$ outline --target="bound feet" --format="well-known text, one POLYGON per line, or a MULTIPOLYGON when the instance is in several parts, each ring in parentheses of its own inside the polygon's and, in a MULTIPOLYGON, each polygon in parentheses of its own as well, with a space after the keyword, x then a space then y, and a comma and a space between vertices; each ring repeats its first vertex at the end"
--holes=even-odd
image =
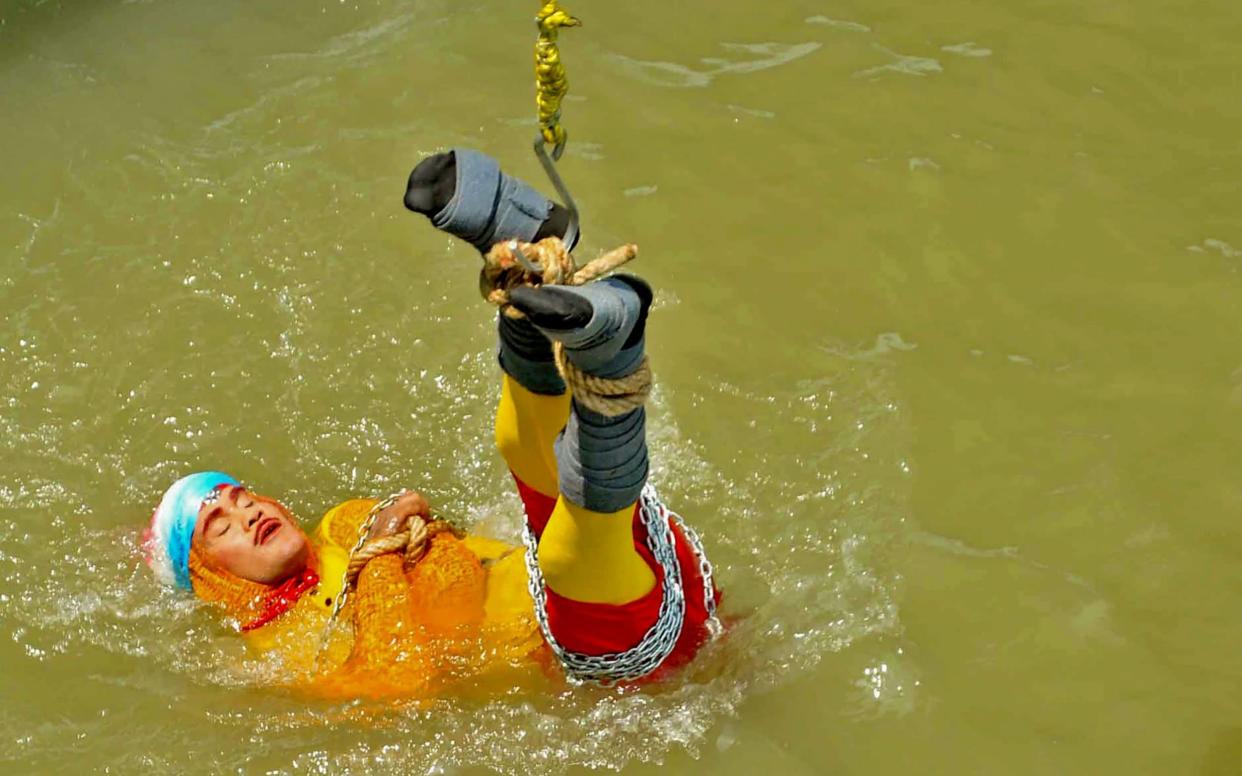
MULTIPOLYGON (((564 347, 564 371, 574 383, 572 409, 554 445, 559 493, 570 502, 601 513, 612 513, 634 504, 646 480, 648 469, 643 402, 650 388, 650 373, 644 362, 644 330, 653 295, 645 281, 630 275, 616 275, 582 285, 519 286, 508 290, 508 302, 525 316, 498 315, 499 363, 508 375, 530 393, 559 396, 569 390, 554 360, 553 341, 564 347)), ((568 211, 520 180, 504 174, 492 158, 465 148, 423 159, 411 174, 404 201, 407 208, 427 216, 437 228, 469 242, 485 255, 496 243, 513 239, 530 244, 551 236, 563 237, 569 224, 568 211)))
MULTIPOLYGON (((404 200, 406 208, 428 217, 437 228, 471 243, 484 254, 497 242, 512 239, 530 243, 552 236, 563 237, 569 222, 568 211, 519 179, 506 175, 492 158, 471 149, 456 149, 423 159, 411 173, 404 200)), ((509 292, 509 300, 545 338, 563 343, 571 361, 583 371, 608 378, 631 373, 642 357, 642 340, 653 291, 642 279, 628 275, 619 275, 582 286, 519 287, 509 292)), ((545 365, 550 363, 550 351, 517 330, 523 326, 502 323, 502 364, 510 373, 527 371, 518 363, 507 364, 503 347, 507 329, 518 356, 545 365)), ((561 386, 541 385, 546 391, 561 386)))
POLYGON ((404 199, 406 208, 429 218, 436 227, 473 244, 483 254, 497 241, 515 238, 525 242, 535 242, 549 236, 564 236, 569 226, 569 211, 563 206, 548 199, 526 183, 503 173, 494 159, 474 150, 459 148, 424 158, 410 174, 404 199))
POLYGON ((511 303, 525 314, 534 326, 550 339, 564 345, 569 359, 585 373, 607 378, 619 377, 633 372, 642 358, 645 323, 653 295, 649 286, 639 278, 629 275, 618 275, 581 286, 564 286, 520 287, 512 290, 509 296, 511 303))

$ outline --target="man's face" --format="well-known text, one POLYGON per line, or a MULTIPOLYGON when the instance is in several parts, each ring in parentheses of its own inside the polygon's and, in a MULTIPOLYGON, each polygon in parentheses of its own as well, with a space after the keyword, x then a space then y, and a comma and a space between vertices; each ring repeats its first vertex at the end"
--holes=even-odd
POLYGON ((239 486, 225 486, 214 492, 216 499, 206 501, 200 509, 194 535, 194 543, 215 566, 247 580, 268 584, 276 584, 305 568, 309 555, 308 540, 291 515, 283 506, 273 500, 253 494, 239 486))

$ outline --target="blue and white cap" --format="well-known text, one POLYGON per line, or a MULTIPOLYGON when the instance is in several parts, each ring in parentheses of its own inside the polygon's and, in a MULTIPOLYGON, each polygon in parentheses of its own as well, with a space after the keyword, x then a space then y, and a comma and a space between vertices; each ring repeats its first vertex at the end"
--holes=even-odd
POLYGON ((189 571, 189 555, 192 538, 201 506, 221 485, 241 486, 239 482, 229 475, 218 471, 206 471, 188 475, 176 481, 164 494, 152 517, 150 525, 143 540, 147 551, 147 561, 161 582, 187 590, 192 590, 189 571))

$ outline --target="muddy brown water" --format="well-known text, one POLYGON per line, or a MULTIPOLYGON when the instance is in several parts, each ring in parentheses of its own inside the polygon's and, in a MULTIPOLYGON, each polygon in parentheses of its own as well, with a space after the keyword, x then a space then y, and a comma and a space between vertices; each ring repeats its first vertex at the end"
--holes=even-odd
POLYGON ((659 382, 651 413, 652 454, 661 491, 706 536, 736 627, 673 683, 641 693, 571 692, 378 709, 315 704, 263 688, 265 671, 207 611, 154 587, 136 552, 137 528, 171 479, 194 468, 223 467, 312 520, 340 499, 411 486, 475 529, 515 538, 519 506, 488 436, 497 387, 489 309, 476 297, 476 256, 400 208, 405 176, 422 156, 459 143, 496 155, 509 170, 545 186, 532 154, 531 2, 109 2, 0 4, 0 520, 0 762, 6 772, 555 773, 595 767, 633 773, 1219 774, 1242 768, 1242 19, 1236 3, 907 3, 569 2, 587 25, 565 33, 570 145, 561 167, 582 205, 588 254, 630 240, 642 246, 635 268, 659 290, 648 342, 659 382))

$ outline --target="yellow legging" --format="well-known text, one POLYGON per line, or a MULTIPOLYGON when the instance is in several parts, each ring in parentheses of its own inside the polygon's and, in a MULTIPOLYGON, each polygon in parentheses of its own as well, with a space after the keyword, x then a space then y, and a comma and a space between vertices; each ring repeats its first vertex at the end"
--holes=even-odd
POLYGON ((496 444, 512 472, 529 487, 557 501, 539 543, 538 561, 549 588, 567 598, 588 603, 625 604, 650 593, 656 582, 655 575, 635 549, 632 532, 633 504, 615 512, 599 513, 567 501, 558 492, 557 464, 552 445, 568 420, 571 402, 569 392, 553 396, 534 394, 505 374, 495 424, 496 444))

